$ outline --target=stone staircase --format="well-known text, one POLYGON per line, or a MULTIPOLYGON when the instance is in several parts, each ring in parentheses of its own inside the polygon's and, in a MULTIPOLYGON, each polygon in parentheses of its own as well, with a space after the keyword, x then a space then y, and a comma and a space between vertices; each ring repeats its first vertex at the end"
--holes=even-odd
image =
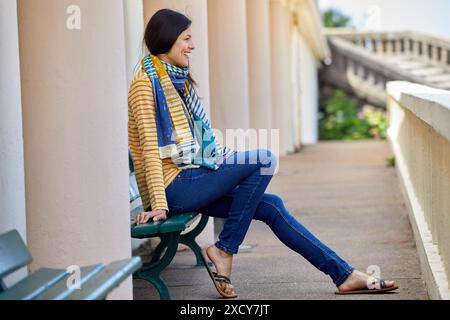
POLYGON ((334 88, 341 88, 355 96, 378 106, 385 106, 387 97, 385 91, 386 81, 399 80, 409 81, 441 89, 450 90, 450 39, 414 32, 357 32, 345 30, 331 29, 326 32, 331 51, 331 64, 327 65, 320 73, 320 78, 322 86, 330 86, 334 88))

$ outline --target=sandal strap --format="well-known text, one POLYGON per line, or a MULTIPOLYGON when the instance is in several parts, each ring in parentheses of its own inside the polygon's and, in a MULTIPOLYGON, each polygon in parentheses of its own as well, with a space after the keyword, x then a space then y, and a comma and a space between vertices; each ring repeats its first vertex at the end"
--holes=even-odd
POLYGON ((372 281, 370 286, 367 287, 370 289, 375 289, 373 290, 379 289, 383 289, 388 288, 388 287, 385 280, 383 279, 378 278, 374 278, 374 280, 372 281))
POLYGON ((230 278, 227 277, 222 275, 219 275, 215 272, 213 272, 214 278, 214 280, 220 282, 224 282, 228 284, 231 284, 231 282, 230 278))

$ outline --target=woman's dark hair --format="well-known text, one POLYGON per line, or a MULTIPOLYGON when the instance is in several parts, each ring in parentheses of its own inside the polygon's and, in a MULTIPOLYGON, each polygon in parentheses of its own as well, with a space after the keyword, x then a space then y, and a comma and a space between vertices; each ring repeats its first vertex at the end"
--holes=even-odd
MULTIPOLYGON (((184 15, 178 12, 168 9, 161 9, 154 14, 147 25, 144 36, 144 41, 147 48, 152 55, 157 55, 169 52, 172 47, 182 32, 183 32, 191 26, 192 21, 184 15)), ((195 86, 195 82, 189 74, 189 79, 195 86)))

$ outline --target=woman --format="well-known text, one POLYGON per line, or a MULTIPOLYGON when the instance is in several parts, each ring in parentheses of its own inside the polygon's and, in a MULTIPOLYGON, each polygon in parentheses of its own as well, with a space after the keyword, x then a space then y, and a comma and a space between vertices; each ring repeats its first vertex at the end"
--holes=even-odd
POLYGON ((398 288, 394 282, 375 278, 354 269, 315 237, 289 213, 279 195, 265 193, 277 161, 270 151, 261 149, 243 152, 235 152, 218 144, 202 106, 193 87, 195 83, 189 73, 189 56, 195 48, 192 40, 191 21, 183 15, 172 10, 164 9, 157 12, 148 23, 144 39, 150 53, 141 61, 141 69, 132 82, 129 94, 129 145, 134 161, 135 171, 139 189, 146 212, 140 213, 136 218, 137 225, 150 221, 165 220, 169 216, 191 211, 197 211, 213 217, 227 218, 217 242, 203 251, 204 259, 209 259, 217 270, 213 274, 205 262, 214 284, 221 295, 228 298, 238 297, 230 280, 233 258, 244 238, 253 219, 265 222, 282 242, 305 258, 320 270, 330 276, 338 289, 335 293, 342 294, 391 291, 398 288))

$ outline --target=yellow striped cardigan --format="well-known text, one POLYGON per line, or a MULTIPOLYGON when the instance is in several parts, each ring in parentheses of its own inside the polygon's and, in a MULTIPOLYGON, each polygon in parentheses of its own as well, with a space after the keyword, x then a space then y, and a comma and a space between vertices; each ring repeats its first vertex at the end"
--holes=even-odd
POLYGON ((165 190, 181 171, 176 164, 174 164, 170 158, 161 159, 159 154, 155 116, 155 104, 151 82, 145 70, 141 69, 136 75, 131 83, 128 98, 128 140, 134 163, 136 180, 143 204, 145 210, 168 209, 168 207, 165 190))

